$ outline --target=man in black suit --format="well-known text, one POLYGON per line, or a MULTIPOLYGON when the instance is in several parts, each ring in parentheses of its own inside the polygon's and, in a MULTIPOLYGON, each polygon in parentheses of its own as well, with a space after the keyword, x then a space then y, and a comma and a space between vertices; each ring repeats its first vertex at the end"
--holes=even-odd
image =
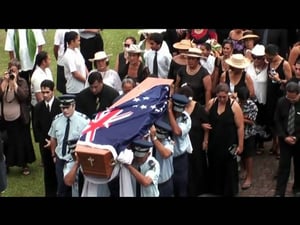
POLYGON ((86 88, 76 95, 76 110, 86 115, 91 119, 95 116, 96 113, 106 110, 107 108, 113 104, 115 98, 119 96, 119 93, 113 88, 103 83, 103 79, 101 73, 97 71, 93 72, 92 71, 88 78, 89 87, 86 88))
POLYGON ((287 59, 288 53, 289 53, 288 38, 288 30, 286 29, 253 29, 254 33, 258 35, 260 38, 259 43, 265 45, 263 46, 267 46, 267 44, 275 44, 279 49, 279 55, 286 59, 287 59))
POLYGON ((55 165, 52 158, 50 147, 50 137, 48 136, 48 132, 50 128, 53 119, 57 114, 61 113, 60 105, 60 101, 54 96, 54 82, 50 80, 44 80, 41 84, 41 92, 43 96, 43 101, 39 102, 34 106, 34 110, 35 118, 33 125, 37 132, 37 142, 39 143, 39 147, 41 152, 42 162, 44 162, 44 179, 45 197, 56 197, 57 187, 57 182, 55 169, 55 165))
MULTIPOLYGON (((119 92, 113 88, 103 83, 103 79, 101 73, 97 71, 91 72, 88 78, 89 87, 86 88, 76 95, 76 110, 86 115, 92 120, 98 112, 105 110, 113 104, 115 99, 119 96, 119 92)), ((116 178, 109 182, 109 185, 112 197, 118 197, 119 195, 118 179, 116 178)), ((80 195, 83 184, 84 176, 83 178, 82 174, 80 170, 79 177, 79 193, 80 195)))
POLYGON ((298 83, 292 81, 287 83, 286 88, 286 96, 281 97, 278 101, 277 106, 275 113, 275 121, 276 129, 279 141, 280 151, 280 157, 278 173, 277 182, 275 193, 275 197, 284 197, 290 173, 291 161, 292 156, 293 157, 294 171, 294 181, 293 190, 296 196, 300 196, 300 140, 300 101, 299 88, 298 83))

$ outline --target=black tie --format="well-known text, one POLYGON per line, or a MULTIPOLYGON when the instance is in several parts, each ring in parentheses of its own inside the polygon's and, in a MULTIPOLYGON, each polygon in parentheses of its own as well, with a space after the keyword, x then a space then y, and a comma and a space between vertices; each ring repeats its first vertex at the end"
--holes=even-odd
MULTIPOLYGON (((136 197, 141 197, 141 187, 140 183, 136 180, 136 197)), ((140 172, 141 172, 141 170, 139 166, 138 166, 137 170, 140 172)))
POLYGON ((294 104, 291 104, 289 112, 288 121, 287 132, 290 134, 288 135, 292 135, 294 133, 295 129, 295 108, 294 104))
POLYGON ((67 118, 67 122, 64 136, 63 140, 62 149, 62 155, 65 156, 66 152, 68 138, 69 134, 70 122, 70 118, 67 118))
POLYGON ((50 108, 49 103, 46 103, 46 107, 48 112, 50 112, 50 108))
POLYGON ((100 105, 100 100, 98 96, 96 99, 96 112, 98 112, 100 105))
POLYGON ((158 78, 158 70, 157 55, 157 51, 155 51, 155 55, 153 61, 153 75, 157 76, 158 78))

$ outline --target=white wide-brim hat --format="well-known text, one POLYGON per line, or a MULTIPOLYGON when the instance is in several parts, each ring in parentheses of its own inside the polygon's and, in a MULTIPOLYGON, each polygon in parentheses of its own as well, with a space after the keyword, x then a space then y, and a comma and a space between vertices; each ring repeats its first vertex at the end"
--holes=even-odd
POLYGON ((136 53, 137 54, 145 52, 143 51, 145 50, 141 50, 139 46, 134 44, 132 44, 127 48, 125 50, 126 52, 131 53, 136 53))
POLYGON ((251 51, 251 55, 252 54, 256 56, 265 56, 265 49, 264 45, 258 44, 257 43, 251 51))
POLYGON ((108 61, 110 56, 112 56, 112 54, 108 54, 108 56, 105 51, 100 51, 98 52, 97 52, 94 54, 94 58, 88 60, 92 62, 93 62, 93 61, 106 59, 106 61, 108 61))

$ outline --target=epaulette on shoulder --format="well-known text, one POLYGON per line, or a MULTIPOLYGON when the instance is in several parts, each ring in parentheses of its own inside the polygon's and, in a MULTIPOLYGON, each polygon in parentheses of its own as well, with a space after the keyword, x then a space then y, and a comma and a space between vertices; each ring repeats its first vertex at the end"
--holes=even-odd
POLYGON ((79 115, 85 119, 89 119, 87 115, 83 113, 78 112, 79 115))
POLYGON ((62 116, 63 116, 63 113, 59 113, 61 114, 57 114, 53 119, 53 121, 62 116))

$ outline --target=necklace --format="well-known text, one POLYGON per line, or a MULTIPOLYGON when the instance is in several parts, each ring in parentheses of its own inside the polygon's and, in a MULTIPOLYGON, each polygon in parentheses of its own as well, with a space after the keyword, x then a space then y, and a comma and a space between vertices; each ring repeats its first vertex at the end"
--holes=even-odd
POLYGON ((254 68, 256 75, 258 75, 261 71, 259 68, 255 67, 254 68))

